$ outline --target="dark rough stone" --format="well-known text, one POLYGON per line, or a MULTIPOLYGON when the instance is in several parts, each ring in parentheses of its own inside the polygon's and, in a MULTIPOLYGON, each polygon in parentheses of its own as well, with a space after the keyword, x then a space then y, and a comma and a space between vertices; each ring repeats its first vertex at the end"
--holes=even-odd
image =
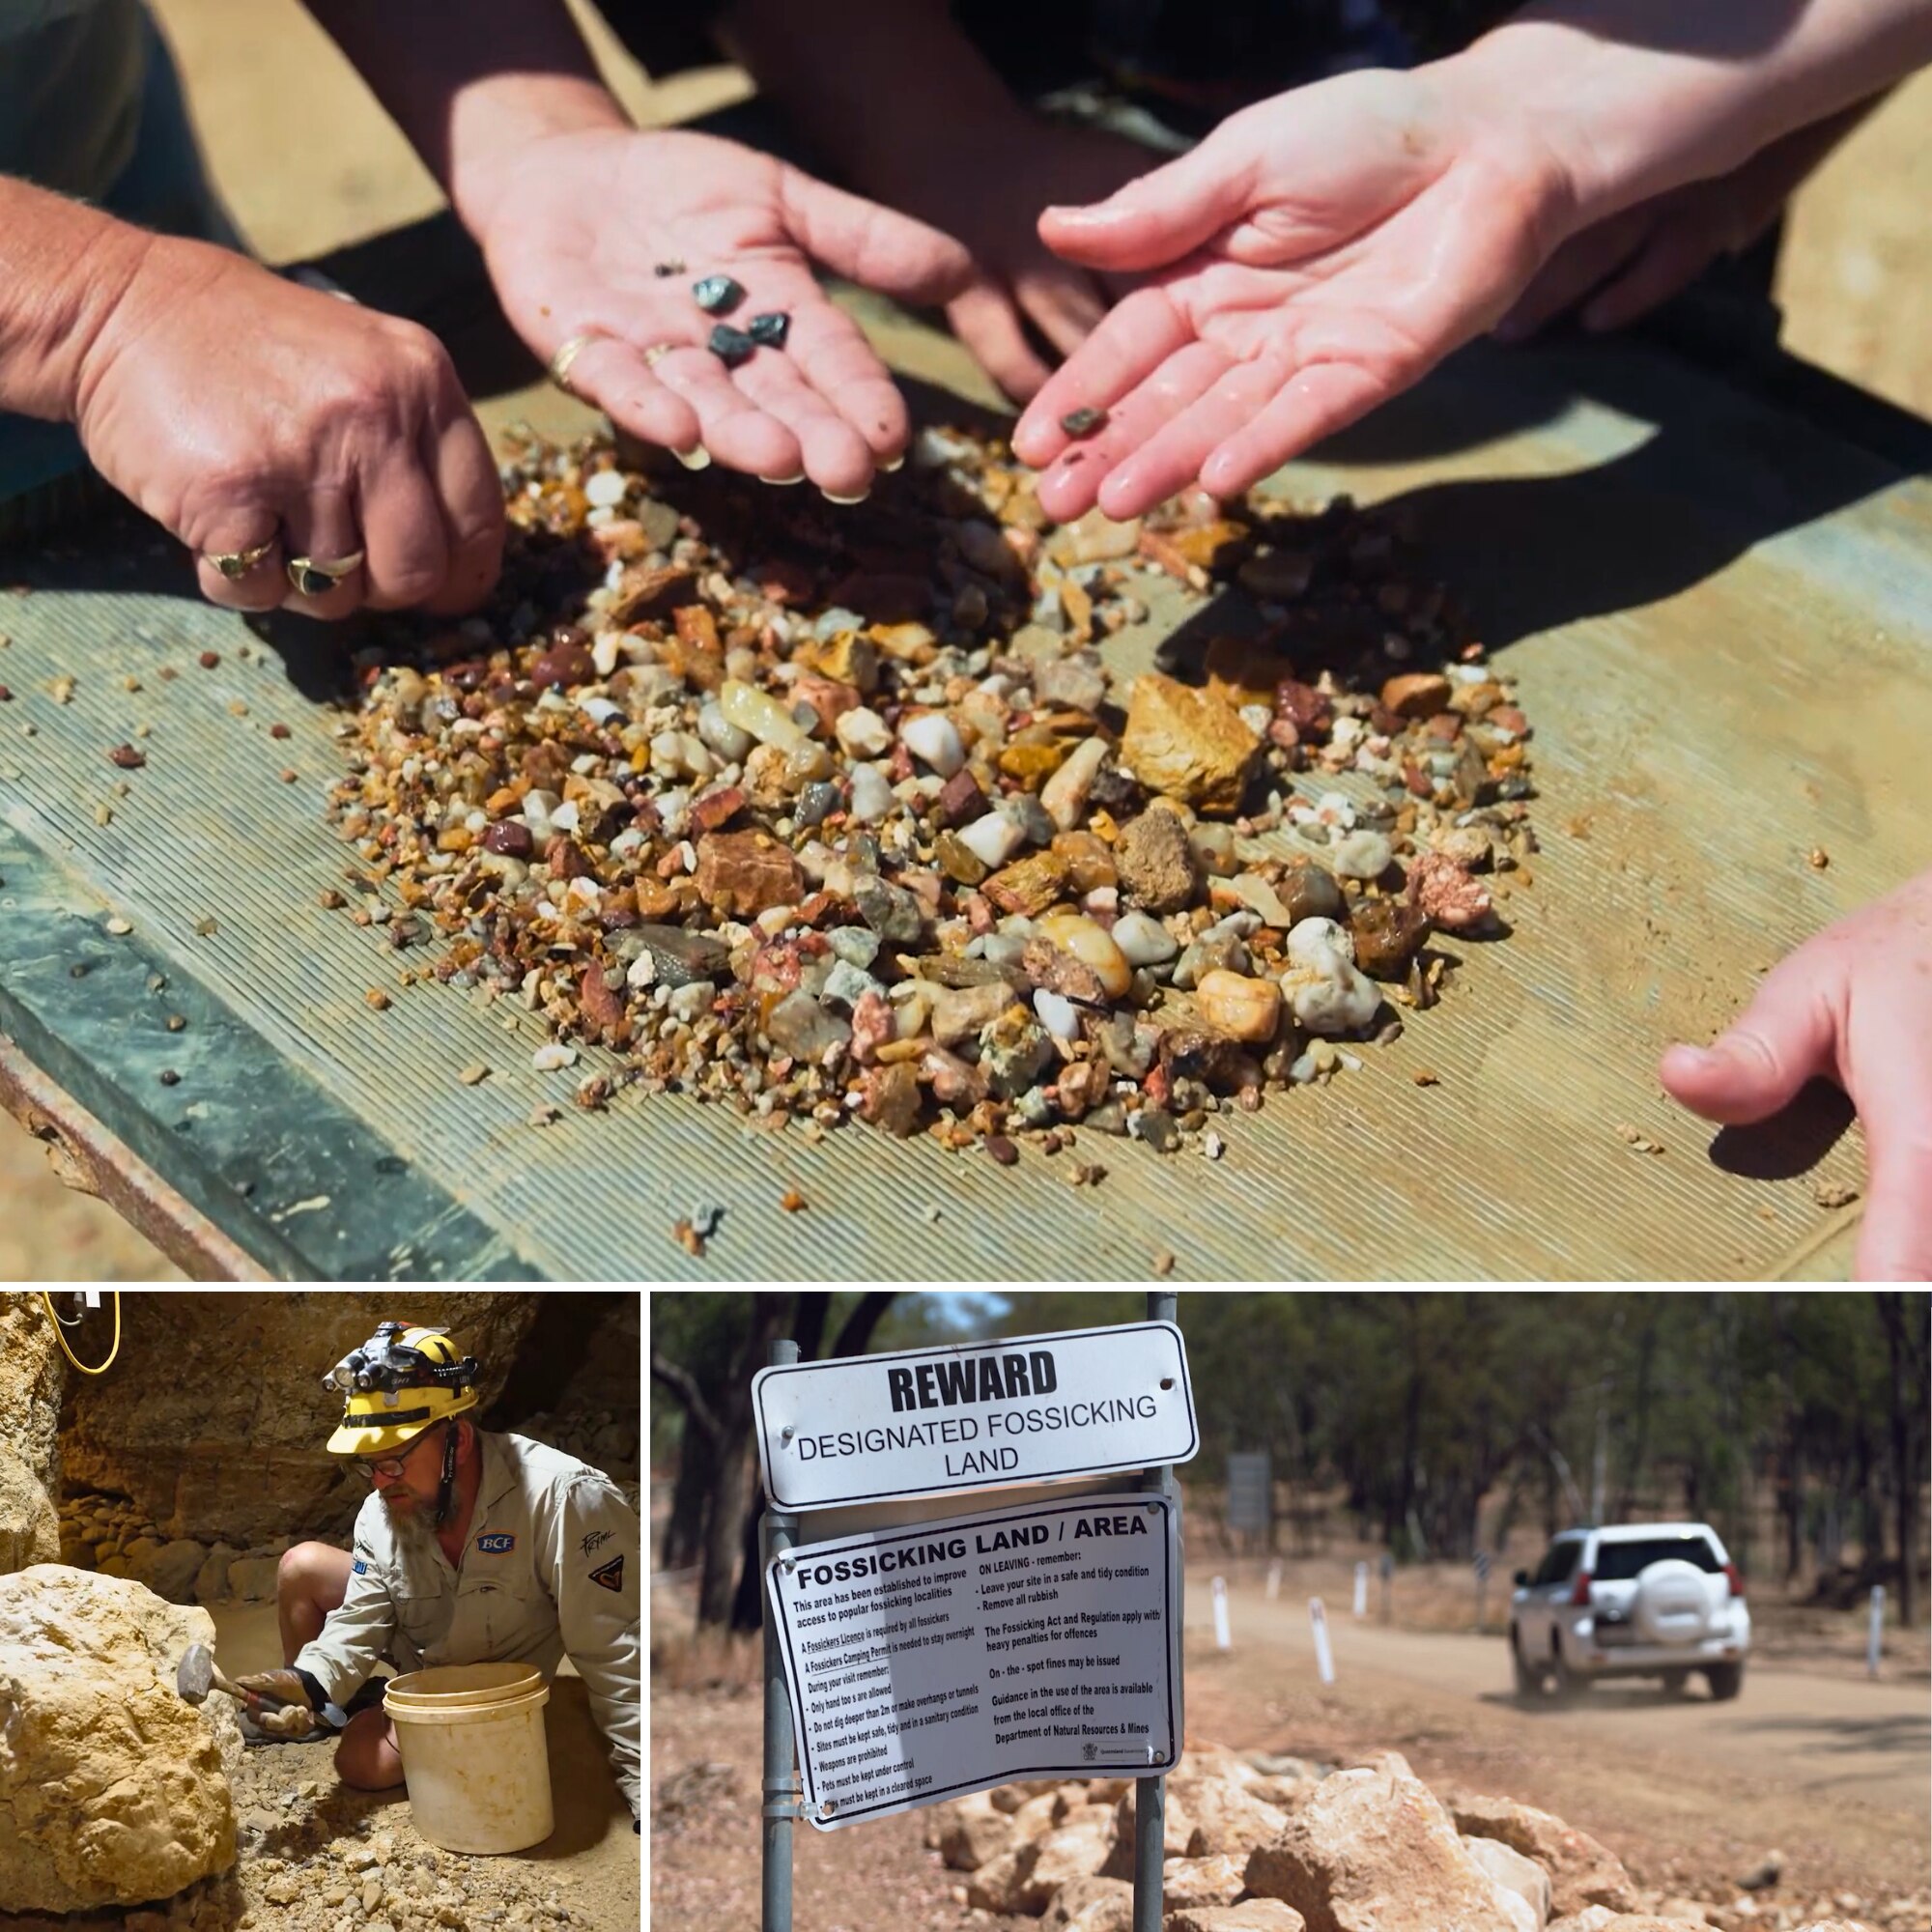
POLYGON ((1159 1153, 1171 1153, 1179 1148, 1181 1136, 1179 1126, 1171 1115, 1161 1108, 1149 1107, 1142 1110, 1139 1116, 1143 1142, 1159 1153))
POLYGON ((700 308, 709 314, 726 314, 744 299, 745 291, 741 284, 727 274, 705 276, 693 285, 694 298, 700 308))
POLYGON ((627 964, 647 952, 656 963, 655 982, 675 987, 700 980, 719 980, 729 977, 730 950, 721 941, 685 931, 679 926, 646 922, 629 926, 610 936, 609 950, 627 964))
POLYGON ((864 922, 885 941, 905 945, 915 944, 921 936, 923 921, 920 900, 911 893, 870 874, 860 877, 854 889, 854 900, 864 922))

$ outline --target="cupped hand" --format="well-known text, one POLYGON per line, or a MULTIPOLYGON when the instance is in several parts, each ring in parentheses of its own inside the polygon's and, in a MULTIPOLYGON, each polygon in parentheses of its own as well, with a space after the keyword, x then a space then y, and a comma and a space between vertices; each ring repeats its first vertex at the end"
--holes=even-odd
MULTIPOLYGON (((892 157, 876 188, 905 210, 963 242, 972 255, 973 278, 945 308, 954 332, 1007 395, 1023 402, 1037 392, 1052 372, 1027 334, 1029 325, 1062 356, 1072 354, 1103 319, 1112 298, 1131 284, 1124 276, 1114 283, 1054 254, 1038 237, 1038 212, 1050 202, 1082 202, 1110 195, 1146 170, 1152 156, 1147 147, 1103 131, 1022 110, 980 128, 947 128, 892 157)), ((857 186, 873 186, 867 174, 859 173, 857 186)))
POLYGON ((490 449, 444 348, 425 328, 288 282, 232 252, 197 242, 155 238, 122 298, 89 345, 76 384, 76 426, 92 463, 108 481, 198 554, 201 589, 215 604, 255 611, 283 608, 333 619, 359 609, 420 606, 448 614, 476 607, 497 581, 506 526, 501 489, 490 449), (363 560, 320 596, 296 590, 287 564, 299 556, 337 564, 361 552, 363 560), (254 557, 232 581, 209 559, 254 557))
POLYGON ((1932 1276, 1932 872, 1816 934, 1770 971, 1744 1015, 1709 1048, 1676 1044, 1662 1058, 1661 1077, 1673 1097, 1709 1120, 1732 1125, 1758 1122, 1780 1110, 1813 1076, 1835 1080, 1852 1099, 1864 1124, 1869 1193, 1858 1251, 1859 1273, 1867 1279, 1917 1280, 1932 1276))
POLYGON ((1722 256, 1742 254, 1771 229, 1799 185, 1869 110, 1869 102, 1797 131, 1769 146, 1733 173, 1673 190, 1584 229, 1561 246, 1495 329, 1499 339, 1523 341, 1552 321, 1575 310, 1583 328, 1603 332, 1627 327, 1678 294, 1722 256))
POLYGON ((569 385, 628 432, 696 461, 701 450, 727 467, 781 483, 809 477, 832 496, 863 495, 877 466, 897 459, 911 433, 904 401, 856 323, 835 306, 811 275, 814 262, 858 284, 913 302, 945 302, 969 281, 972 270, 964 247, 921 222, 828 185, 781 161, 729 142, 695 133, 601 128, 549 135, 524 148, 492 193, 476 230, 506 316, 534 352, 547 359, 574 336, 591 338, 568 368, 569 385), (783 348, 761 348, 733 369, 703 346, 719 320, 743 328, 753 316, 777 311, 791 319, 783 348), (735 279, 746 295, 726 316, 699 309, 692 285, 715 274, 735 279))
POLYGON ((1147 273, 1150 285, 1126 297, 1034 398, 1013 438, 1017 454, 1045 470, 1037 494, 1048 513, 1065 521, 1096 503, 1113 518, 1133 517, 1195 480, 1215 497, 1237 495, 1295 454, 1391 398, 1505 313, 1564 236, 1572 195, 1565 167, 1525 120, 1442 87, 1427 73, 1351 72, 1271 99, 1232 117, 1194 150, 1091 208, 1047 210, 1039 234, 1060 256, 1101 273, 1147 273), (1086 407, 1108 412, 1105 426, 1082 440, 1067 436, 1061 419, 1086 407))

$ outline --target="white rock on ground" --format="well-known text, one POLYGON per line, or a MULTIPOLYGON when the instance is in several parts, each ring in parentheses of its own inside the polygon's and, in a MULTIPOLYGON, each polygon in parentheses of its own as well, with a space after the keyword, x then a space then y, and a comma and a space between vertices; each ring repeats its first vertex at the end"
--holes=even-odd
POLYGON ((1365 1768, 1336 1773, 1314 1789, 1272 1841, 1250 1854, 1245 1875, 1251 1892, 1283 1900, 1303 1914, 1309 1932, 1521 1932, 1522 1902, 1501 1890, 1465 1849, 1449 1815, 1399 1754, 1382 1752, 1365 1768))
POLYGON ((1543 1866, 1551 1883, 1551 1911, 1560 1917, 1578 1915, 1591 1906, 1606 1906, 1612 1913, 1631 1914, 1637 1906, 1636 1891, 1619 1859, 1602 1843, 1549 1813, 1511 1800, 1469 1794, 1453 1794, 1447 1801, 1458 1830, 1467 1836, 1495 1839, 1543 1866))
POLYGON ((1231 1907, 1182 1909, 1167 1916, 1163 1932, 1304 1932, 1305 1921, 1300 1913, 1273 1898, 1254 1898, 1231 1907))
POLYGON ((1549 1918, 1551 1907, 1551 1885, 1548 1874, 1540 1863, 1496 1839, 1465 1835, 1463 1842, 1468 1853, 1498 1886, 1521 1898, 1533 1914, 1532 1932, 1542 1932, 1549 1918))
POLYGON ((223 1757, 239 1762, 242 1742, 228 1699, 215 1697, 198 1709, 182 1701, 174 1687, 175 1666, 190 1642, 214 1643, 214 1621, 203 1610, 168 1605, 139 1584, 52 1565, 39 1565, 0 1580, 0 1707, 9 1714, 0 1735, 0 1910, 62 1912, 163 1899, 235 1863, 237 1820, 223 1757))

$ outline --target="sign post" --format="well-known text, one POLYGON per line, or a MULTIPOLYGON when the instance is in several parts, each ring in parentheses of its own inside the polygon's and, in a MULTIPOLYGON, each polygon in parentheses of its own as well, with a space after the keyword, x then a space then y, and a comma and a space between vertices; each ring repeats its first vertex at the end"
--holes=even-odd
POLYGON ((1364 1618, 1367 1610, 1368 1577, 1369 1567, 1366 1561, 1357 1561, 1354 1568, 1352 1614, 1356 1619, 1364 1618))
MULTIPOLYGON (((800 1814, 801 1786, 795 1760, 791 1707, 785 1690, 778 1634, 769 1609, 762 1616, 764 1699, 761 1911, 761 1932, 792 1932, 792 1820, 800 1814)), ((765 1567, 793 1548, 797 1518, 767 1509, 761 1532, 761 1564, 765 1567)), ((796 1340, 784 1339, 772 1342, 769 1360, 776 1367, 797 1362, 799 1351, 796 1340)))
POLYGON ((1182 1752, 1180 1505, 1172 1468, 1200 1447, 1174 1293, 1150 1293, 1145 1322, 804 1364, 794 1341, 776 1341, 751 1387, 767 1509, 761 1528, 764 1690, 761 1932, 792 1932, 792 1824, 800 1816, 822 1831, 1027 1777, 1091 1776, 1106 1766, 1135 1780, 1134 1932, 1161 1932, 1166 1776, 1182 1752), (837 1510, 847 1514, 813 1536, 800 1515, 837 1510), (1065 1481, 1113 1475, 1101 1490, 1060 1487, 1065 1481), (946 1496, 922 1522, 909 1503, 946 1496))
MULTIPOLYGON (((1136 1779, 1132 1932, 1161 1932, 1163 1921, 1163 1864, 1165 1831, 1165 1776, 1136 1779)), ((1179 1518, 1179 1503, 1171 1462, 1148 1467, 1145 1485, 1149 1492, 1170 1498, 1179 1518)), ((1178 1297, 1175 1292, 1151 1292, 1146 1308, 1150 1321, 1172 1323, 1177 1321, 1178 1297)), ((1180 1589, 1178 1584, 1175 1610, 1177 1630, 1181 1622, 1180 1589)))
POLYGON ((1879 1674, 1883 1636, 1885 1587, 1882 1583, 1872 1586, 1870 1594, 1866 1662, 1868 1676, 1875 1679, 1879 1674))
POLYGON ((1278 1558, 1270 1562, 1266 1577, 1265 1596, 1271 1602, 1278 1598, 1283 1567, 1281 1562, 1278 1558))
POLYGON ((1479 1548, 1476 1552, 1473 1561, 1475 1578, 1476 1631, 1479 1635, 1484 1634, 1486 1623, 1486 1600, 1488 1584, 1492 1570, 1492 1560, 1489 1553, 1479 1548))
POLYGON ((1392 1622, 1392 1583, 1394 1565, 1392 1554, 1385 1550, 1379 1558, 1378 1568, 1380 1586, 1380 1621, 1385 1627, 1392 1622))
POLYGON ((1214 1625, 1216 1645, 1219 1650, 1226 1651, 1232 1648, 1231 1629, 1226 1579, 1216 1575, 1211 1580, 1214 1625))

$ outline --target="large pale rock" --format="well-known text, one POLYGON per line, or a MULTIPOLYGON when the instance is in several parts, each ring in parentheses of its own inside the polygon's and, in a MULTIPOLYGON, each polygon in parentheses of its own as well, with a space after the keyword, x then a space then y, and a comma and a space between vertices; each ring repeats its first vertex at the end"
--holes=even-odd
POLYGON ((443 1323, 480 1365, 479 1391, 486 1408, 504 1385, 545 1297, 527 1293, 462 1291, 416 1297, 391 1290, 314 1295, 283 1291, 141 1297, 121 1360, 103 1378, 77 1378, 62 1446, 68 1482, 129 1497, 168 1539, 225 1540, 239 1548, 259 1546, 298 1524, 305 1536, 345 1536, 366 1492, 323 1447, 341 1414, 341 1396, 323 1388, 321 1377, 385 1318, 443 1323))
POLYGON ((1132 1885, 1106 1877, 1090 1876, 1071 1879, 1056 1892, 1041 1920, 1042 1932, 1130 1932, 1132 1921, 1132 1885))
POLYGON ((214 1696, 197 1710, 174 1690, 174 1669, 189 1642, 214 1642, 213 1621, 202 1610, 169 1605, 136 1583, 43 1564, 0 1582, 0 1911, 64 1912, 162 1899, 235 1863, 237 1820, 226 1768, 239 1764, 242 1747, 229 1700, 214 1696))
POLYGON ((195 1582, 207 1560, 208 1551, 202 1544, 191 1539, 174 1539, 144 1553, 130 1564, 130 1576, 169 1602, 183 1604, 194 1601, 195 1582))
POLYGON ((1366 1767, 1327 1777, 1293 1814, 1273 1840, 1249 1855, 1245 1875, 1250 1891, 1286 1901, 1303 1915, 1310 1932, 1520 1932, 1520 1921, 1492 1879, 1468 1855, 1447 1812, 1398 1753, 1383 1753, 1366 1767))
POLYGON ((1073 1801, 1065 1790, 1054 1786, 1031 1798, 1011 1815, 1015 1839, 1037 1840, 1065 1821, 1072 1810, 1073 1801))
POLYGON ((1552 1895, 1549 1879, 1542 1864, 1498 1840, 1485 1837, 1464 1835, 1465 1849, 1500 1888, 1520 1897, 1530 1909, 1533 1918, 1532 1932, 1542 1932, 1550 1916, 1552 1895))
POLYGON ((1203 810, 1231 813, 1239 808, 1244 782, 1262 743, 1232 703, 1215 692, 1191 687, 1152 671, 1136 678, 1119 755, 1148 790, 1173 796, 1203 810))
POLYGON ((935 1847, 948 1866, 957 1870, 975 1871, 1011 1848, 1015 1836, 1014 1818, 994 1808, 988 1793, 975 1793, 946 1808, 942 1815, 935 1847))
POLYGON ((1196 1820, 1187 1843, 1187 1856, 1198 1859, 1218 1854, 1244 1855, 1272 1840, 1287 1822, 1287 1811, 1264 1802, 1241 1785, 1231 1780, 1207 1780, 1195 1787, 1189 1799, 1196 1820))
POLYGON ((0 1294, 0 1575, 57 1561, 62 1548, 57 1504, 62 1476, 58 1423, 66 1369, 54 1326, 38 1293, 0 1294))
POLYGON ((1245 1857, 1219 1854, 1207 1857, 1167 1861, 1163 1873, 1163 1897, 1170 1908, 1232 1906, 1245 1890, 1245 1857))
POLYGON ((1560 1916, 1575 1915, 1596 1904, 1620 1914, 1633 1913, 1638 1902, 1634 1887, 1619 1859, 1603 1844, 1551 1814, 1508 1799, 1458 1793, 1447 1800, 1458 1829, 1467 1836, 1494 1839, 1541 1864, 1551 1880, 1551 1911, 1560 1916))
POLYGON ((1603 1928, 1620 1916, 1608 1907, 1590 1906, 1577 1913, 1565 1916, 1551 1921, 1548 1932, 1603 1932, 1603 1928))
POLYGON ((1116 1827, 1111 1807, 1087 1805, 1078 1810, 1038 1841, 1037 1856, 1026 1881, 1021 1909, 1034 1913, 1043 1912, 1057 1890, 1070 1880, 1100 1876, 1114 1850, 1116 1827))
POLYGON ((1013 1915, 1027 1909, 1022 1902, 1028 1894, 1028 1884, 1040 1851, 1037 1841, 1018 1840, 1009 1849, 973 1872, 967 1888, 967 1903, 974 1908, 1001 1915, 1013 1915))
POLYGON ((1164 1920, 1164 1932, 1305 1932, 1306 1922, 1300 1913, 1274 1898, 1254 1898, 1230 1907, 1184 1908, 1168 1914, 1164 1920))

